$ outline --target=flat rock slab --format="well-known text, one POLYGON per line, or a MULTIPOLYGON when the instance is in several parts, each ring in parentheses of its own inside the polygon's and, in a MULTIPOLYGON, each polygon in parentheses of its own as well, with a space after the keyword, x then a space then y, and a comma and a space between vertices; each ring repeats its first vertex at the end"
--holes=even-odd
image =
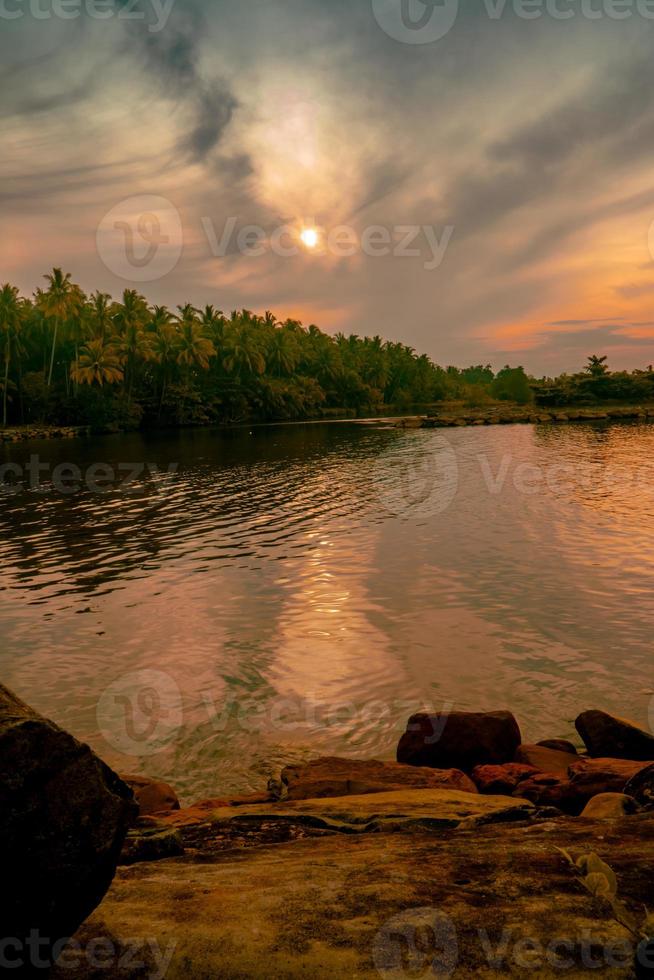
POLYGON ((594 850, 616 870, 622 898, 634 913, 650 900, 654 872, 654 818, 635 816, 607 824, 567 818, 547 822, 489 826, 435 833, 422 829, 400 834, 340 835, 209 855, 190 856, 120 869, 104 902, 79 934, 79 969, 56 971, 56 979, 94 976, 85 959, 85 941, 107 936, 109 953, 103 951, 103 978, 128 980, 156 972, 159 955, 170 955, 166 980, 252 978, 337 980, 445 976, 430 967, 434 961, 454 967, 454 978, 491 977, 630 977, 633 954, 625 930, 609 917, 606 906, 585 892, 555 846, 580 854, 594 850), (127 960, 133 951, 146 970, 127 960), (134 950, 132 937, 149 937, 134 950))
POLYGON ((285 767, 281 775, 282 782, 287 788, 287 800, 301 800, 362 794, 407 789, 430 788, 445 788, 477 793, 476 786, 468 776, 456 769, 441 770, 373 760, 361 760, 326 757, 314 760, 306 764, 285 767))
POLYGON ((531 802, 503 796, 482 796, 478 794, 438 789, 415 789, 365 795, 283 802, 275 804, 252 805, 245 808, 219 807, 203 816, 208 823, 279 821, 308 825, 344 833, 366 832, 389 826, 393 827, 423 824, 433 826, 454 827, 465 821, 511 820, 528 817, 533 810, 531 802))

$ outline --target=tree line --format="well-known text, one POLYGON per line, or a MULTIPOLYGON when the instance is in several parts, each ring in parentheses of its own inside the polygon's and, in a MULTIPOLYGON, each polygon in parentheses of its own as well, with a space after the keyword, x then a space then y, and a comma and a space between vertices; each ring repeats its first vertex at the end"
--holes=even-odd
MULTIPOLYGON (((324 417, 341 412, 360 414, 456 400, 472 405, 499 400, 566 404, 565 398, 633 397, 638 371, 618 381, 600 357, 580 376, 535 380, 520 368, 507 367, 495 374, 490 367, 444 368, 404 344, 384 341, 380 336, 330 335, 292 319, 280 321, 269 311, 261 316, 244 309, 226 314, 210 304, 200 310, 188 303, 172 311, 162 306, 152 306, 134 289, 125 290, 119 302, 99 290, 87 296, 68 274, 55 267, 32 297, 23 297, 13 284, 0 287, 0 387, 3 426, 19 424, 90 425, 99 428, 131 428, 143 425, 170 425, 324 417)), ((650 368, 646 387, 654 391, 650 368)))

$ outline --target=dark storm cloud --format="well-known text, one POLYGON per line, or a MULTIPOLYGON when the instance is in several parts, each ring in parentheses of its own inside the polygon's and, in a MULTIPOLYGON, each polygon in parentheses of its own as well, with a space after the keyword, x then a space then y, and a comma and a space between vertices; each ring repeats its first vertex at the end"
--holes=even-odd
POLYGON ((219 78, 204 78, 200 68, 202 42, 206 37, 206 22, 200 5, 191 2, 179 3, 173 8, 171 16, 161 30, 151 31, 147 20, 148 0, 141 0, 140 6, 146 20, 140 21, 124 21, 129 40, 143 60, 143 68, 155 78, 168 98, 188 111, 192 120, 190 128, 178 140, 178 149, 193 161, 203 162, 219 144, 238 106, 238 102, 228 82, 219 78))

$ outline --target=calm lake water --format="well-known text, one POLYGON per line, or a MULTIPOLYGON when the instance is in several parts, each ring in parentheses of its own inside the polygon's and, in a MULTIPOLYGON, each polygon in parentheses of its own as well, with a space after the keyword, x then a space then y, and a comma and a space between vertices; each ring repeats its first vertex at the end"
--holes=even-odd
POLYGON ((420 707, 515 710, 527 739, 572 735, 575 714, 593 705, 654 723, 652 632, 654 615, 654 425, 596 423, 409 431, 353 424, 320 424, 225 431, 202 431, 0 445, 3 478, 0 551, 0 678, 31 704, 86 741, 115 766, 167 778, 189 800, 260 788, 283 764, 321 753, 390 758, 408 714, 420 707), (126 466, 146 471, 125 487, 126 466), (65 462, 76 466, 66 481, 55 468, 65 462))

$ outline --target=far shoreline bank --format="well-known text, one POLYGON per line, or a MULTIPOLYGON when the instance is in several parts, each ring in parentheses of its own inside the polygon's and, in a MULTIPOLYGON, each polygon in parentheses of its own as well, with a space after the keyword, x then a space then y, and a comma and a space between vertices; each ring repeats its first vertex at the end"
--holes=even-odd
POLYGON ((421 406, 422 411, 404 412, 389 407, 389 412, 366 415, 348 414, 346 410, 329 417, 323 416, 292 420, 245 420, 237 422, 158 426, 137 428, 109 428, 97 429, 90 425, 64 425, 32 424, 12 426, 0 430, 0 443, 85 438, 110 435, 179 433, 185 431, 204 431, 211 429, 227 432, 250 429, 336 424, 372 425, 402 429, 482 427, 488 425, 539 425, 572 423, 654 421, 654 403, 632 404, 611 404, 604 406, 567 406, 555 409, 544 409, 534 405, 526 406, 511 405, 474 408, 459 406, 421 406))

